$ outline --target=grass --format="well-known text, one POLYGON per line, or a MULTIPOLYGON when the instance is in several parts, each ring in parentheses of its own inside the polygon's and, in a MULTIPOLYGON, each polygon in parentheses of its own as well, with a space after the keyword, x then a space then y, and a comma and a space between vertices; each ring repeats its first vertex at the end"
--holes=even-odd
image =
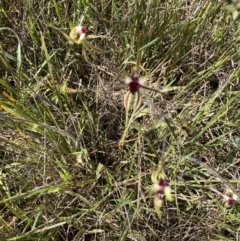
POLYGON ((223 0, 213 4, 210 0, 191 1, 120 1, 116 0, 108 1, 54 1, 23 1, 3 0, 0 4, 0 156, 0 211, 0 240, 73 240, 135 240, 139 241, 154 240, 239 240, 240 219, 238 202, 232 207, 223 202, 221 195, 229 188, 239 196, 239 150, 240 146, 239 117, 239 35, 238 22, 233 21, 231 13, 227 12, 223 0), (134 115, 123 146, 117 145, 125 129, 125 112, 123 101, 127 88, 124 84, 124 72, 130 74, 139 59, 143 74, 148 76, 147 86, 160 90, 162 94, 141 89, 142 103, 134 115), (154 194, 150 192, 152 184, 151 176, 161 165, 174 193, 174 202, 163 201, 160 220, 154 208, 154 194), (79 24, 89 26, 90 34, 106 36, 89 40, 95 46, 110 52, 98 53, 76 44, 71 45, 58 31, 49 27, 49 23, 68 34, 71 21, 74 27, 79 24))

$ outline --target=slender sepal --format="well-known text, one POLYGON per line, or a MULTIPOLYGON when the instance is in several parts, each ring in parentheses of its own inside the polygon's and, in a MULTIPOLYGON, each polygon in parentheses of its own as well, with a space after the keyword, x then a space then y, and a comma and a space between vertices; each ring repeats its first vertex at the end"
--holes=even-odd
POLYGON ((108 50, 104 50, 93 45, 88 41, 86 40, 83 42, 84 46, 85 48, 86 46, 89 50, 99 53, 106 53, 111 51, 108 50))
POLYGON ((133 114, 135 114, 135 113, 139 107, 140 107, 142 98, 141 99, 141 94, 138 90, 135 95, 135 98, 133 110, 133 114))

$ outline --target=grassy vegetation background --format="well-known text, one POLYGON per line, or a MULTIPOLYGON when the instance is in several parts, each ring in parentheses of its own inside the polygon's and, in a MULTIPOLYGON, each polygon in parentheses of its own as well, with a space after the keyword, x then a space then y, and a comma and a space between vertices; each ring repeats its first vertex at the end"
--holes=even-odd
POLYGON ((225 1, 178 1, 140 0, 136 1, 102 0, 46 1, 42 0, 30 1, 1 0, 0 5, 0 194, 0 240, 135 240, 139 241, 152 240, 239 240, 240 215, 238 202, 233 208, 223 202, 222 197, 217 192, 224 194, 229 187, 239 195, 240 100, 239 81, 239 40, 238 23, 233 22, 231 14, 224 9, 225 1), (126 71, 130 74, 136 62, 137 56, 141 56, 142 73, 149 75, 148 86, 161 90, 162 94, 141 90, 143 101, 131 125, 125 145, 119 148, 118 143, 124 130, 125 113, 123 98, 127 90, 122 73, 126 71), (151 175, 157 167, 162 164, 175 196, 174 202, 164 202, 161 221, 157 216, 153 206, 153 195, 149 190, 152 184, 151 175), (49 22, 68 34, 70 21, 75 26, 79 24, 88 26, 91 34, 107 36, 103 38, 91 40, 92 44, 109 52, 104 54, 88 51, 80 45, 72 45, 57 31, 49 27, 49 22))

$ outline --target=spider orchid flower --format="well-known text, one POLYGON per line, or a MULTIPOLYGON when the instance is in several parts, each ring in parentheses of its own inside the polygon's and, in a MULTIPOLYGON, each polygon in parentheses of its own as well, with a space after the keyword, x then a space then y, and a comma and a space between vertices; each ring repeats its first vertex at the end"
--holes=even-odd
POLYGON ((69 35, 69 40, 71 44, 75 43, 79 44, 82 43, 83 39, 85 39, 86 35, 88 31, 88 28, 85 26, 77 26, 73 28, 72 29, 69 35))
POLYGON ((163 204, 163 199, 164 195, 165 197, 168 201, 173 201, 173 197, 171 191, 171 189, 167 182, 166 178, 161 178, 158 182, 154 183, 152 189, 154 192, 155 193, 154 198, 154 204, 155 212, 161 220, 162 216, 161 208, 163 204))
POLYGON ((162 197, 164 194, 166 198, 168 201, 173 201, 173 197, 171 193, 171 189, 167 182, 166 178, 161 178, 158 182, 153 184, 153 191, 155 192, 155 196, 160 197, 162 197))
POLYGON ((224 197, 224 201, 225 201, 229 204, 227 205, 234 206, 238 200, 238 196, 230 189, 229 189, 225 192, 227 193, 222 197, 224 197))
POLYGON ((210 187, 209 189, 223 198, 223 202, 228 204, 230 206, 234 206, 238 200, 239 200, 238 195, 235 194, 232 190, 233 189, 227 188, 227 191, 226 189, 225 194, 222 193, 215 189, 216 188, 210 187))
POLYGON ((134 74, 134 76, 132 77, 127 76, 125 80, 125 83, 128 85, 129 89, 129 90, 126 94, 124 100, 124 105, 128 113, 128 111, 130 104, 132 96, 133 95, 137 96, 135 98, 134 111, 136 111, 140 105, 141 103, 141 97, 140 90, 139 92, 140 87, 144 88, 144 86, 143 84, 145 79, 143 78, 145 77, 139 77, 139 75, 138 74, 134 74))
POLYGON ((51 23, 48 23, 47 25, 52 28, 56 30, 62 34, 69 42, 71 44, 82 44, 85 49, 99 53, 104 53, 111 52, 102 49, 95 46, 90 42, 87 39, 103 38, 107 36, 100 35, 96 36, 97 35, 88 35, 88 27, 84 26, 74 26, 76 27, 70 26, 71 30, 69 34, 69 35, 62 31, 56 27, 51 23))
POLYGON ((126 126, 123 134, 119 142, 119 146, 122 146, 125 140, 126 135, 130 125, 135 115, 135 114, 141 103, 141 97, 140 88, 141 88, 157 92, 161 93, 160 92, 160 91, 154 89, 146 86, 144 84, 145 80, 147 79, 146 76, 144 76, 140 77, 139 71, 136 71, 132 77, 127 76, 125 79, 125 83, 128 85, 129 89, 129 91, 125 94, 124 101, 124 106, 126 109, 126 121, 125 119, 126 126), (131 119, 129 119, 129 111, 131 100, 131 99, 134 94, 135 96, 135 100, 133 108, 133 111, 131 115, 131 119))
POLYGON ((124 100, 124 105, 128 112, 132 96, 133 95, 135 95, 134 112, 138 109, 141 103, 141 97, 140 88, 141 88, 157 92, 161 93, 158 90, 145 86, 144 83, 147 78, 148 77, 144 76, 140 77, 138 73, 136 73, 131 77, 127 76, 125 79, 125 83, 128 85, 129 89, 129 90, 126 94, 124 100))
POLYGON ((151 190, 154 194, 154 204, 155 212, 161 220, 162 216, 161 208, 163 204, 163 197, 164 197, 169 201, 173 201, 174 199, 171 189, 171 188, 168 183, 165 173, 164 173, 162 165, 159 165, 156 171, 153 172, 151 176, 151 179, 153 183, 151 190))
POLYGON ((143 82, 144 84, 144 79, 140 77, 139 79, 139 77, 136 73, 132 78, 128 77, 126 77, 125 83, 129 86, 131 94, 134 94, 139 91, 140 87, 143 87, 144 88, 143 82))

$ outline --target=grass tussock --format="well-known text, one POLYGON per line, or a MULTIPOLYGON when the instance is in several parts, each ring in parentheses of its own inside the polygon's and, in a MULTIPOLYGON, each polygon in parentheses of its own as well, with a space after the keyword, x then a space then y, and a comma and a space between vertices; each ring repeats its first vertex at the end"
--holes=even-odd
POLYGON ((86 1, 2 0, 0 4, 0 200, 0 241, 5 240, 70 240, 117 240, 122 241, 171 240, 238 240, 240 221, 238 202, 229 205, 225 198, 234 194, 239 199, 240 100, 239 81, 239 35, 238 22, 234 22, 223 1, 162 1, 156 0, 120 1, 116 0, 86 1), (141 102, 129 105, 129 123, 123 146, 118 143, 127 127, 123 97, 129 88, 124 84, 125 75, 131 76, 138 66, 142 76, 147 76, 146 86, 160 92, 141 89, 141 102), (164 197, 158 197, 161 202, 158 210, 154 209, 154 195, 151 191, 153 175, 160 177, 156 173, 160 168, 172 189, 174 201, 170 202, 164 197), (88 26, 89 45, 71 43, 61 32, 68 34, 72 26, 88 26))

